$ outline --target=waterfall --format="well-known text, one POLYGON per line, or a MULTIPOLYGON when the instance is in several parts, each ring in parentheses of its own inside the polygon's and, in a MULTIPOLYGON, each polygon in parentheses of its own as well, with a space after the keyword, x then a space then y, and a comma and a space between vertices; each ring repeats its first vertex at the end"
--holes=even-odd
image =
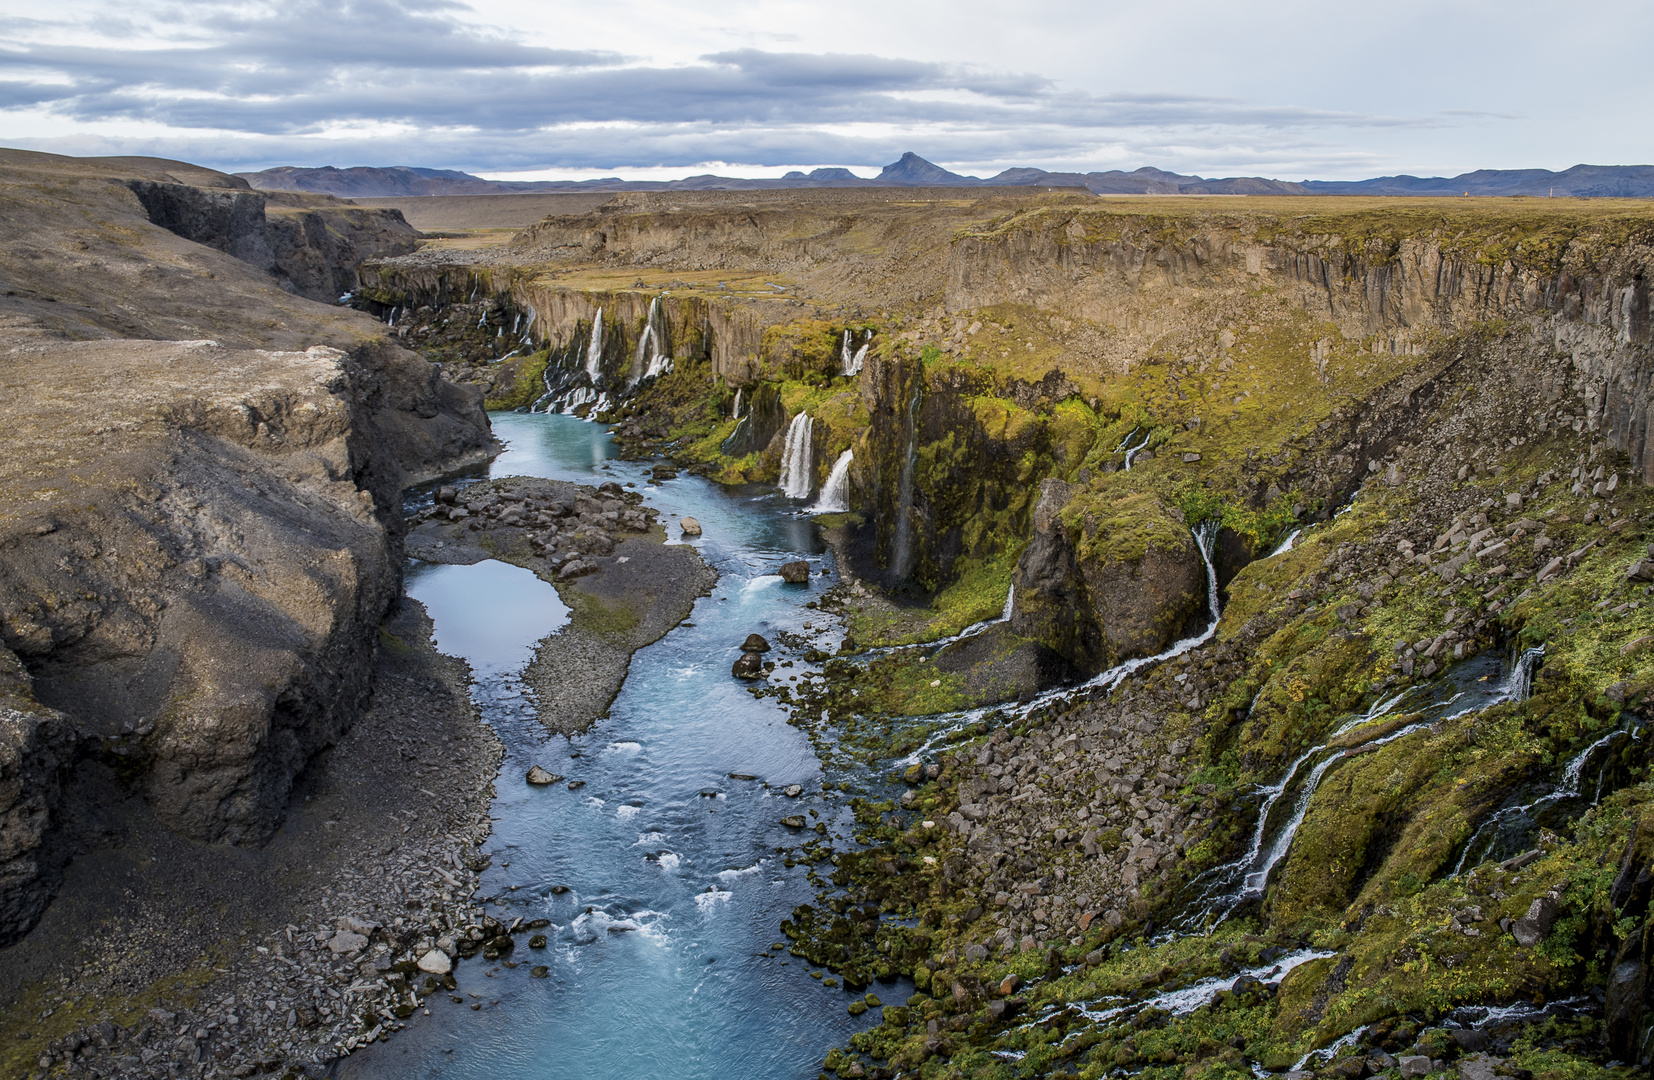
POLYGON ((586 365, 586 371, 589 381, 595 384, 601 375, 601 364, 603 345, 603 311, 599 307, 594 320, 588 350, 586 365))
POLYGON ((806 413, 801 411, 792 421, 787 431, 782 457, 779 485, 788 498, 803 499, 809 496, 813 486, 812 449, 813 419, 806 413))
POLYGON ((1010 587, 1003 607, 1001 616, 999 621, 1004 622, 1010 622, 1014 612, 1015 588, 1014 583, 1010 587))
POLYGON ((836 460, 817 502, 811 509, 811 513, 835 513, 848 511, 849 485, 849 468, 853 461, 853 451, 847 448, 836 460))
POLYGON ((1257 788, 1263 796, 1248 852, 1239 859, 1210 870, 1195 882, 1201 890, 1196 902, 1205 901, 1205 910, 1192 910, 1183 921, 1184 930, 1207 923, 1207 932, 1225 919, 1242 902, 1263 897, 1273 870, 1288 854, 1297 831, 1307 815, 1314 794, 1328 771, 1355 751, 1382 746, 1446 720, 1525 696, 1533 665, 1543 651, 1543 646, 1527 650, 1513 662, 1507 675, 1496 683, 1486 677, 1470 682, 1470 664, 1455 679, 1445 679, 1430 688, 1439 694, 1451 689, 1457 691, 1424 707, 1410 723, 1377 738, 1347 740, 1334 747, 1329 742, 1392 710, 1410 691, 1373 706, 1366 714, 1340 726, 1328 740, 1303 753, 1291 763, 1278 783, 1257 788), (1271 828, 1272 811, 1297 784, 1290 815, 1279 828, 1271 828), (1467 696, 1471 699, 1464 707, 1450 711, 1467 696), (1322 758, 1305 773, 1303 769, 1318 757, 1322 758))
POLYGON ((1142 442, 1131 448, 1126 451, 1124 469, 1130 472, 1135 456, 1146 447, 1152 435, 1152 430, 1144 435, 1142 442))
POLYGON ((633 360, 628 386, 632 388, 645 379, 657 376, 671 370, 671 360, 667 352, 665 329, 660 296, 652 300, 633 360))
POLYGON ((862 369, 870 346, 871 330, 865 331, 863 344, 852 355, 851 348, 852 338, 850 330, 845 329, 841 347, 841 372, 844 376, 851 377, 858 375, 862 369))
POLYGON ((739 421, 741 417, 742 389, 738 387, 734 402, 732 416, 733 420, 739 421))
POLYGON ((1273 557, 1287 552, 1291 550, 1302 531, 1301 527, 1292 531, 1286 538, 1268 557, 1273 557))

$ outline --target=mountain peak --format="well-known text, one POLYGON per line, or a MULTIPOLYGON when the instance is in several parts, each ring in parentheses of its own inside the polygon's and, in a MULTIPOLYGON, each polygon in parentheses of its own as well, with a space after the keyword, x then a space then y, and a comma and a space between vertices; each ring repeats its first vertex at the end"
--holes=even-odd
POLYGON ((940 167, 911 151, 903 154, 898 161, 886 166, 875 182, 884 184, 908 186, 953 185, 973 180, 940 167))

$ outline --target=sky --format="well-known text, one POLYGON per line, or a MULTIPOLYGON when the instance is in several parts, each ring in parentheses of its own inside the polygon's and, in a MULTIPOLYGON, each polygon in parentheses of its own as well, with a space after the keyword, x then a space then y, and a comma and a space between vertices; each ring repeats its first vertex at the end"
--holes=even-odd
POLYGON ((1151 167, 1207 176, 1260 175, 1286 179, 1353 179, 1398 173, 1450 175, 1479 168, 1565 168, 1574 164, 1654 164, 1654 126, 1645 118, 1654 72, 1641 54, 1654 36, 1654 4, 1603 0, 1588 7, 1518 1, 1394 0, 1381 6, 1299 2, 999 2, 910 0, 603 0, 406 0, 238 2, 223 0, 0 0, 0 145, 60 153, 160 155, 239 172, 279 165, 410 165, 458 169, 494 178, 666 178, 701 173, 772 177, 790 169, 840 165, 870 176, 908 150, 959 172, 986 176, 1015 165, 1081 171, 1151 167))

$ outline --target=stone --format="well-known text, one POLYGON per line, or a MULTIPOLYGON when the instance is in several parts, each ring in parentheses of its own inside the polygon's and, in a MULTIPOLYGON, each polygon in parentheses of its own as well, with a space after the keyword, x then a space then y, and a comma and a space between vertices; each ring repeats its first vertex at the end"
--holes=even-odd
POLYGON ((527 772, 526 779, 529 784, 539 786, 545 786, 557 783, 564 778, 560 775, 552 773, 538 765, 534 765, 527 772))
POLYGON ((803 792, 802 786, 797 784, 793 784, 787 786, 783 791, 784 795, 789 798, 797 798, 801 796, 803 792))
POLYGON ((683 536, 702 536, 703 532, 701 524, 696 518, 687 516, 680 519, 679 525, 683 536))
POLYGON ((1202 459, 1201 453, 1189 452, 1182 455, 1182 461, 1186 464, 1199 463, 1202 459))
POLYGON ((806 827, 807 823, 806 818, 802 815, 790 815, 782 818, 780 823, 784 826, 791 829, 802 829, 806 827))
POLYGON ((767 640, 757 633, 749 634, 742 645, 742 651, 747 652, 763 653, 769 651, 771 647, 767 640))
POLYGON ((1654 561, 1646 560, 1637 560, 1628 568, 1625 576, 1628 581, 1647 582, 1654 581, 1654 561))
POLYGON ((743 679, 752 680, 762 678, 763 674, 762 666, 763 662, 761 654, 754 652, 744 652, 740 658, 736 660, 732 666, 731 672, 734 677, 743 679))
POLYGON ((1557 575, 1562 569, 1564 565, 1564 558, 1559 556, 1550 560, 1535 576, 1535 581, 1541 583, 1557 575))
POLYGON ((452 969, 452 961, 445 953, 438 949, 431 949, 419 958, 417 965, 420 970, 435 975, 447 975, 452 969))
POLYGON ((369 938, 361 934, 346 930, 337 932, 328 941, 328 949, 336 955, 345 955, 357 952, 367 947, 369 938))
POLYGON ((549 978, 549 968, 544 965, 536 965, 530 968, 530 974, 532 978, 541 979, 549 978))
POLYGON ((1398 1058, 1398 1070, 1402 1078, 1423 1077, 1431 1071, 1431 1060, 1428 1056, 1420 1055, 1408 1055, 1398 1058))
POLYGON ((1521 509, 1523 501, 1522 497, 1520 493, 1510 493, 1505 496, 1505 500, 1506 508, 1511 511, 1516 511, 1521 509))
POLYGON ((779 568, 778 572, 785 582, 791 584, 806 584, 809 577, 809 564, 805 561, 799 560, 786 563, 779 568))
POLYGON ((548 941, 547 936, 543 934, 537 934, 531 937, 528 944, 531 949, 543 949, 547 947, 548 941))
POLYGON ((1558 902, 1549 896, 1543 896, 1534 900, 1525 915, 1514 922, 1511 927, 1511 933, 1520 946, 1529 947, 1536 945, 1548 935, 1560 909, 1558 902))

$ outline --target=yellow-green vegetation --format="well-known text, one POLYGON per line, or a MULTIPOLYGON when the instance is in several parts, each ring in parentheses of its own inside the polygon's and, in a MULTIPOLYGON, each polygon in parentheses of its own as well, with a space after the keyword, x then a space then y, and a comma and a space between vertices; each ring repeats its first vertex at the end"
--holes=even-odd
POLYGON ((532 405, 545 393, 544 376, 550 357, 550 349, 542 349, 525 356, 515 357, 502 361, 493 368, 495 383, 484 404, 488 410, 508 410, 532 405))

